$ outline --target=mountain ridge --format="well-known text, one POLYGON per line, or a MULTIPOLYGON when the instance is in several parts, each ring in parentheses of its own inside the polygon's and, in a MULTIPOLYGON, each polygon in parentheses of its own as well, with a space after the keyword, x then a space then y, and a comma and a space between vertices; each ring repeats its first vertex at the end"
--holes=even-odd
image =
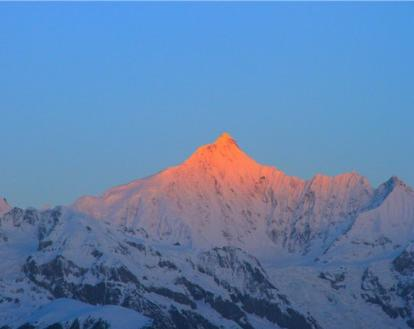
POLYGON ((172 244, 178 243, 202 249, 216 246, 235 245, 266 259, 276 252, 282 258, 291 258, 294 253, 300 258, 306 253, 317 259, 340 235, 349 230, 360 213, 379 206, 393 189, 407 185, 394 176, 377 188, 373 188, 366 178, 355 172, 329 176, 317 174, 308 181, 293 176, 289 176, 275 167, 260 164, 243 152, 235 140, 227 133, 223 133, 214 143, 201 146, 182 164, 165 169, 157 174, 109 189, 100 197, 83 196, 73 204, 72 208, 95 218, 109 220, 128 227, 141 227, 153 238, 172 244))

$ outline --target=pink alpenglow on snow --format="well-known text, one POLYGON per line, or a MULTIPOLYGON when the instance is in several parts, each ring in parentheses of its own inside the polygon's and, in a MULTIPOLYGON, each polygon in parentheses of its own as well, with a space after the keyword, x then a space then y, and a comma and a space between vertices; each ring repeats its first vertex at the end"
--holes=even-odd
MULTIPOLYGON (((371 186, 367 179, 356 173, 347 173, 332 177, 318 174, 308 181, 287 175, 275 167, 259 164, 242 151, 235 140, 227 133, 223 133, 214 143, 201 146, 182 164, 167 169, 153 176, 135 181, 109 190, 100 197, 85 196, 76 201, 73 208, 94 218, 118 223, 127 227, 143 229, 150 236, 167 244, 177 243, 194 248, 204 249, 216 246, 234 245, 259 255, 264 259, 295 261, 296 256, 300 257, 304 253, 315 257, 324 251, 328 258, 328 249, 335 248, 339 234, 359 222, 359 216, 372 206, 380 192, 371 186)), ((405 196, 412 201, 413 197, 410 193, 405 196)))

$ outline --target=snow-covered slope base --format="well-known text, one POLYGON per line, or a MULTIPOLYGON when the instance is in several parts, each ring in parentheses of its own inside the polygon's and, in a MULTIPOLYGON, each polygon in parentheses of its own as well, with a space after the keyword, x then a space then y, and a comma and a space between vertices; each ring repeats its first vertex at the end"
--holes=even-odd
POLYGON ((228 134, 224 134, 214 143, 201 147, 184 163, 153 176, 111 189, 99 197, 82 197, 71 206, 44 210, 11 208, 6 202, 0 202, 0 328, 46 328, 91 329, 108 328, 197 329, 256 329, 277 328, 302 329, 365 329, 414 328, 414 191, 395 176, 377 188, 373 188, 365 178, 355 173, 330 177, 318 175, 308 181, 286 175, 276 168, 260 165, 245 154, 228 134))
MULTIPOLYGON (((196 252, 182 246, 167 247, 149 239, 140 237, 140 233, 86 217, 69 209, 58 208, 44 211, 14 209, 0 219, 1 247, 5 254, 14 249, 13 257, 0 266, 0 324, 19 329, 23 322, 36 328, 48 328, 45 324, 38 322, 39 306, 45 305, 41 310, 48 310, 50 301, 60 298, 69 298, 93 305, 118 305, 134 311, 152 320, 149 327, 154 329, 187 328, 211 329, 222 328, 294 328, 315 329, 320 327, 309 313, 303 313, 285 296, 281 294, 257 259, 238 248, 227 246, 196 252)), ((83 323, 85 316, 79 318, 68 308, 69 320, 83 323)), ((66 325, 66 318, 62 318, 60 325, 66 325)), ((109 318, 98 318, 105 322, 109 318)), ((64 308, 61 314, 66 314, 64 308)))
POLYGON ((35 310, 28 316, 20 319, 10 324, 13 327, 18 327, 34 325, 43 328, 62 328, 66 329, 75 328, 101 328, 124 329, 138 329, 147 327, 152 323, 149 319, 132 310, 117 306, 110 305, 100 306, 94 306, 71 299, 63 298, 56 299, 42 306, 35 310))

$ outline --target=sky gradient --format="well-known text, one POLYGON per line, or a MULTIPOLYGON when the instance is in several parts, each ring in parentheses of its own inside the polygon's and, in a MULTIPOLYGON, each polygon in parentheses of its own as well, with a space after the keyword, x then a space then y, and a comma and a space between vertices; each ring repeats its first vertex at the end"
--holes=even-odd
POLYGON ((121 3, 0 3, 0 108, 1 128, 0 195, 5 196, 12 205, 25 206, 69 204, 83 194, 99 194, 109 187, 152 174, 166 167, 180 163, 200 145, 212 142, 223 131, 229 132, 246 152, 259 162, 273 165, 289 174, 307 179, 318 173, 333 175, 354 170, 366 176, 375 186, 395 174, 414 187, 414 3, 260 3, 121 3))

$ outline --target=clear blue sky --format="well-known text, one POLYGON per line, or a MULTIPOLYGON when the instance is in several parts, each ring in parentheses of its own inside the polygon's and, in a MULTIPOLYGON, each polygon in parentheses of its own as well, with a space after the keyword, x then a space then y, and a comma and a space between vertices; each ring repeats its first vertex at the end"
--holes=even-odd
POLYGON ((212 141, 223 131, 229 131, 243 149, 258 161, 274 165, 289 174, 307 178, 319 172, 331 175, 355 170, 369 178, 374 186, 395 174, 414 186, 414 3, 370 3, 366 4, 322 3, 180 3, 71 3, 0 3, 0 102, 1 124, 0 193, 14 205, 69 204, 82 194, 99 194, 109 187, 151 174, 185 159, 198 146, 212 141))

